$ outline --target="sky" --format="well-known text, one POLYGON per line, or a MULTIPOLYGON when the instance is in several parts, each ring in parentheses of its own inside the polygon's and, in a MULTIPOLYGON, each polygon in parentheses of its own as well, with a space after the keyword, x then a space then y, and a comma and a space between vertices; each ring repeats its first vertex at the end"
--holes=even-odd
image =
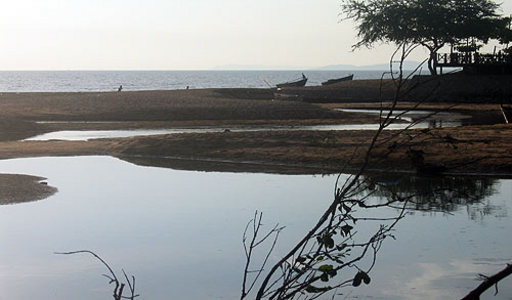
MULTIPOLYGON (((0 0, 0 37, 0 70, 205 70, 226 66, 258 66, 262 68, 305 69, 338 64, 367 65, 387 62, 394 48, 388 45, 382 45, 369 49, 360 49, 353 52, 351 47, 357 40, 354 24, 350 21, 340 21, 341 0, 125 0, 0 0)), ((512 14, 512 0, 504 0, 502 7, 505 14, 512 14)), ((411 56, 411 60, 422 60, 428 53, 419 49, 411 56)))

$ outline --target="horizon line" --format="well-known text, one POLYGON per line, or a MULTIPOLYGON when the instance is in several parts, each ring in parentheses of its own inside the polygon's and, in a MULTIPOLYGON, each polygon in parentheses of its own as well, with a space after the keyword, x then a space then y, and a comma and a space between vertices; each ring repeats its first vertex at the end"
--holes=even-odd
MULTIPOLYGON (((172 71, 357 71, 363 69, 360 71, 377 71, 386 70, 389 68, 382 68, 382 66, 388 66, 390 62, 382 62, 384 63, 379 63, 363 65, 343 64, 344 63, 319 66, 274 66, 233 64, 231 65, 222 65, 206 68, 191 69, 187 68, 180 69, 146 68, 135 69, 133 68, 120 69, 110 68, 100 68, 96 69, 90 68, 51 69, 0 69, 0 72, 44 72, 57 71, 55 72, 78 71, 84 72, 91 71, 172 71), (372 67, 377 67, 374 69, 367 69, 372 67)), ((415 64, 420 64, 421 62, 411 60, 404 62, 415 64)))
POLYGON ((212 72, 235 71, 240 71, 249 72, 253 71, 257 72, 266 71, 293 71, 297 72, 320 71, 327 71, 325 72, 334 71, 383 71, 388 70, 379 68, 375 69, 368 69, 360 67, 355 66, 355 69, 327 69, 321 68, 299 69, 12 69, 0 70, 0 72, 197 72, 212 72))

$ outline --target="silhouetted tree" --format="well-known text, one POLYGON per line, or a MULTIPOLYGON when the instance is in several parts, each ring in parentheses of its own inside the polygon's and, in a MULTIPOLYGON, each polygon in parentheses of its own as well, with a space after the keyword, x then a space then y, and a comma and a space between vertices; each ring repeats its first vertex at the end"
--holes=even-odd
MULTIPOLYGON (((381 112, 380 126, 374 135, 364 152, 364 157, 359 170, 342 182, 340 176, 336 182, 332 201, 318 220, 303 237, 281 256, 274 260, 269 257, 276 257, 274 251, 279 235, 284 228, 277 225, 265 232, 262 228, 262 214, 257 212, 244 231, 243 240, 246 259, 240 299, 317 299, 331 292, 333 300, 338 294, 338 290, 350 286, 357 287, 371 282, 371 272, 377 262, 377 255, 386 239, 392 238, 396 224, 412 210, 432 210, 449 211, 455 209, 451 204, 471 203, 480 201, 492 193, 494 183, 491 179, 471 182, 466 178, 456 178, 438 179, 413 177, 408 181, 398 178, 375 178, 365 174, 377 146, 391 139, 381 138, 382 131, 397 120, 393 113, 402 94, 411 89, 404 84, 414 72, 405 78, 403 76, 403 63, 416 44, 402 43, 389 62, 391 66, 395 55, 401 53, 398 69, 400 74, 393 81, 396 87, 395 94, 388 113, 381 112), (396 208, 391 212, 384 215, 374 213, 382 208, 396 208), (370 230, 359 231, 361 224, 370 224, 370 230), (264 251, 256 256, 257 248, 264 251), (373 201, 376 196, 381 201, 373 201)), ((391 138, 404 134, 408 129, 394 131, 391 138)), ((427 134, 428 130, 422 130, 420 134, 427 134)), ((491 282, 498 283, 499 279, 491 282)))
POLYGON ((465 40, 478 41, 486 43, 491 39, 495 39, 503 43, 509 42, 512 38, 512 32, 509 27, 510 18, 500 16, 497 12, 501 6, 491 0, 343 0, 342 9, 342 16, 346 19, 353 19, 358 23, 357 28, 360 40, 353 48, 364 46, 370 47, 377 42, 390 42, 396 44, 408 43, 420 45, 428 49, 430 53, 428 61, 428 66, 432 75, 436 75, 437 53, 443 46, 450 44, 458 44, 465 40))

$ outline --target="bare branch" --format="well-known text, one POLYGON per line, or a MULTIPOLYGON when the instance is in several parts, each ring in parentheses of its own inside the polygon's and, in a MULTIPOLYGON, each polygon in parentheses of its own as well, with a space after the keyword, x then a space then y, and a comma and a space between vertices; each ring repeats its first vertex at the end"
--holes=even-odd
POLYGON ((495 296, 497 293, 497 286, 499 282, 500 281, 505 278, 511 274, 512 274, 512 264, 507 264, 507 265, 504 269, 497 273, 491 276, 486 278, 480 285, 463 298, 461 299, 466 300, 468 300, 479 299, 481 294, 485 292, 485 291, 493 286, 496 286, 496 292, 495 296))
POLYGON ((109 284, 115 283, 113 294, 114 299, 117 300, 124 299, 128 299, 132 300, 139 296, 135 294, 135 278, 133 275, 132 278, 133 282, 131 283, 127 275, 123 269, 122 271, 127 282, 132 296, 123 296, 124 289, 126 284, 119 281, 115 273, 109 265, 98 255, 92 251, 88 250, 78 250, 80 251, 62 252, 55 252, 55 254, 62 255, 67 255, 80 254, 84 253, 89 254, 93 256, 103 264, 109 271, 110 275, 106 274, 101 275, 109 279, 109 284))

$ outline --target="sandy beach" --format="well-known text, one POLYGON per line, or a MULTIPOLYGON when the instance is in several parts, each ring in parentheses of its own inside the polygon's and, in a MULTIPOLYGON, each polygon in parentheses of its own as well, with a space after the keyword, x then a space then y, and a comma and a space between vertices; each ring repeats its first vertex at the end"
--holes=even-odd
POLYGON ((48 197, 57 192, 57 188, 46 185, 45 178, 33 176, 16 174, 0 174, 0 188, 2 192, 0 199, 0 205, 19 203, 40 200, 48 197))
MULTIPOLYGON (((207 89, 200 90, 149 91, 112 93, 5 93, 0 95, 0 159, 26 157, 96 155, 110 155, 138 164, 193 170, 295 173, 322 173, 351 172, 358 169, 363 161, 365 152, 375 132, 369 131, 285 131, 231 132, 232 126, 269 126, 284 125, 293 126, 327 124, 366 124, 379 122, 377 116, 340 112, 337 108, 381 108, 381 103, 376 101, 358 102, 314 103, 279 100, 273 100, 273 89, 207 89), (179 134, 82 141, 20 141, 41 133, 63 130, 92 130, 177 128, 203 126, 226 128, 225 132, 179 134)), ((405 132, 387 131, 382 134, 370 159, 369 171, 385 171, 416 172, 408 154, 409 150, 422 150, 426 163, 446 166, 446 172, 461 174, 483 174, 504 176, 512 174, 511 124, 468 126, 428 130, 416 129, 405 132)), ((417 107, 416 103, 405 102, 398 105, 399 109, 424 109, 462 114, 499 123, 501 117, 498 104, 424 103, 417 107)), ((15 176, 15 181, 22 185, 27 182, 15 176)))

